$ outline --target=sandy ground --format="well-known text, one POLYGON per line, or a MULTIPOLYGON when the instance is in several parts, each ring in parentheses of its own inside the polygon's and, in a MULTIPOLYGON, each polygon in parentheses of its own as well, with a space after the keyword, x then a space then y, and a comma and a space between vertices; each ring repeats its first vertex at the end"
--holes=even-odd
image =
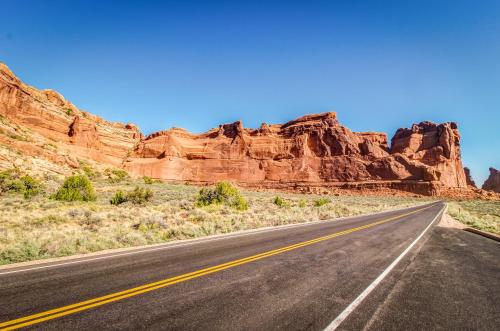
POLYGON ((463 229, 467 227, 453 218, 447 213, 445 213, 438 224, 438 226, 448 228, 452 228, 463 229))

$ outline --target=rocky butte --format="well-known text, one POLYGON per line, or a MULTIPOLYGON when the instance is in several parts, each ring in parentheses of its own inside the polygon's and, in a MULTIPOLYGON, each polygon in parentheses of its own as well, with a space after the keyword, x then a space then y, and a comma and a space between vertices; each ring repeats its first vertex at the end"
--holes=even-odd
POLYGON ((0 63, 0 168, 6 168, 14 166, 66 174, 86 163, 101 167, 120 167, 138 176, 145 175, 174 182, 211 183, 222 180, 230 180, 246 187, 283 189, 310 192, 333 191, 342 189, 387 191, 392 194, 396 190, 428 195, 446 194, 449 190, 468 190, 468 182, 461 159, 460 148, 460 135, 456 124, 452 122, 442 123, 422 122, 409 128, 398 129, 388 145, 386 133, 370 132, 354 132, 339 123, 336 113, 332 112, 304 116, 283 124, 263 124, 257 129, 244 128, 241 122, 225 124, 201 134, 193 134, 183 129, 174 128, 144 136, 135 125, 109 122, 79 109, 53 90, 38 90, 23 83, 5 65, 0 63))
POLYGON ((499 193, 500 193, 500 171, 492 167, 488 169, 490 172, 489 176, 482 186, 483 190, 493 191, 499 193))

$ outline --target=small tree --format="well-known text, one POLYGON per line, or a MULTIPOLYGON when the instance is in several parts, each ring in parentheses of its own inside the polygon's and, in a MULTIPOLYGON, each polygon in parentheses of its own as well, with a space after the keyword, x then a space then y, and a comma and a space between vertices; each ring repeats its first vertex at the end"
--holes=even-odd
POLYGON ((91 182, 86 176, 82 175, 74 175, 74 176, 67 177, 60 189, 56 193, 51 196, 52 199, 66 201, 92 201, 96 200, 96 195, 91 182))

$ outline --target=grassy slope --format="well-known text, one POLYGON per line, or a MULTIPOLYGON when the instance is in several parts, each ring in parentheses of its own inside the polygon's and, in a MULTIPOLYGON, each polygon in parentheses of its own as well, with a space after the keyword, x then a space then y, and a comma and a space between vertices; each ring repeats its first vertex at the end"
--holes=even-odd
POLYGON ((500 202, 498 201, 469 200, 465 201, 453 201, 449 202, 448 213, 455 219, 473 228, 493 233, 500 234, 500 202))
POLYGON ((147 185, 141 180, 126 180, 120 183, 112 184, 100 179, 95 185, 98 197, 96 202, 64 202, 48 200, 48 196, 55 186, 47 189, 47 193, 27 200, 18 195, 5 195, 0 197, 0 264, 5 264, 54 257, 85 253, 107 249, 142 245, 230 232, 261 227, 328 219, 343 216, 357 215, 395 208, 400 208, 425 202, 427 200, 416 198, 387 197, 331 196, 331 202, 319 207, 314 204, 321 196, 246 191, 242 192, 249 203, 249 209, 242 212, 226 207, 210 207, 195 208, 194 203, 199 187, 184 185, 173 185, 158 183, 147 185), (146 186, 154 190, 154 199, 145 205, 134 205, 127 203, 117 206, 112 205, 108 202, 118 189, 132 190, 135 185, 146 186), (282 196, 287 202, 285 207, 280 207, 273 203, 276 194, 282 196))

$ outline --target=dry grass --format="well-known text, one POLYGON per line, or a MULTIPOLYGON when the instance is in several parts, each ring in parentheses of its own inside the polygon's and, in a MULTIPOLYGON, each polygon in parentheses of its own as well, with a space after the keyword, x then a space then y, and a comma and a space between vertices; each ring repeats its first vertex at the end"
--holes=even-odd
POLYGON ((158 183, 147 184, 142 180, 129 179, 112 183, 102 178, 94 181, 97 197, 97 201, 87 202, 69 202, 49 200, 48 196, 55 191, 60 183, 45 182, 46 192, 27 201, 20 195, 8 195, 0 196, 0 264, 5 264, 54 257, 93 252, 106 249, 135 246, 204 236, 254 228, 329 219, 344 216, 356 215, 409 206, 428 201, 420 198, 341 196, 328 196, 328 202, 317 203, 325 196, 242 191, 244 197, 248 200, 249 208, 242 212, 223 205, 200 207, 195 207, 195 200, 200 188, 195 186, 158 183), (154 192, 152 200, 142 205, 134 205, 130 201, 116 206, 109 202, 118 190, 131 191, 137 186, 148 187, 154 192), (287 203, 278 205, 274 202, 277 194, 287 203))
POLYGON ((468 200, 466 201, 453 201, 448 203, 448 213, 455 219, 464 224, 476 229, 494 233, 500 234, 500 202, 479 200, 468 200))

